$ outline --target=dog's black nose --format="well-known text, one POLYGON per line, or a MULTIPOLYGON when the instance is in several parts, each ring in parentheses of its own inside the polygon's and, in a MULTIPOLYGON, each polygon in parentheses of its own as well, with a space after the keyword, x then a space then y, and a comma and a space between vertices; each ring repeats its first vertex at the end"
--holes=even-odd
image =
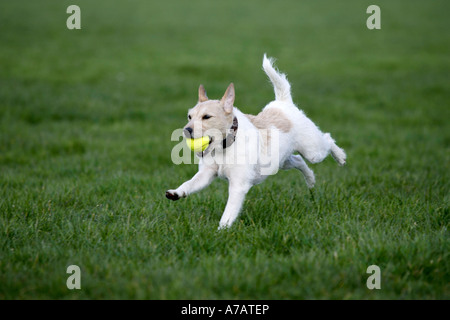
POLYGON ((193 129, 189 127, 185 127, 187 128, 184 128, 184 133, 186 137, 191 137, 192 135, 193 129))

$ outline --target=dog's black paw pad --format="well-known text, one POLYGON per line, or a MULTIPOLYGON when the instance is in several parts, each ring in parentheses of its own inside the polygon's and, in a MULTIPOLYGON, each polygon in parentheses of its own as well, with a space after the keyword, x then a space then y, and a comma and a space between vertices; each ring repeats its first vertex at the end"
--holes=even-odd
POLYGON ((181 198, 177 195, 179 194, 168 192, 170 191, 166 191, 165 196, 169 199, 175 201, 179 199, 181 198))

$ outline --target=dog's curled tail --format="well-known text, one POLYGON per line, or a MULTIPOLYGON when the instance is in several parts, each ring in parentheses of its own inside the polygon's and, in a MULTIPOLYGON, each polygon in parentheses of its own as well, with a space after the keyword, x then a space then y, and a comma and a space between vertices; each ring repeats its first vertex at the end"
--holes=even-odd
POLYGON ((274 68, 273 63, 274 62, 273 58, 267 58, 266 54, 264 54, 263 63, 263 69, 269 78, 272 83, 274 87, 275 95, 275 99, 279 101, 287 101, 292 102, 292 99, 290 89, 290 84, 287 79, 285 74, 279 72, 274 68))

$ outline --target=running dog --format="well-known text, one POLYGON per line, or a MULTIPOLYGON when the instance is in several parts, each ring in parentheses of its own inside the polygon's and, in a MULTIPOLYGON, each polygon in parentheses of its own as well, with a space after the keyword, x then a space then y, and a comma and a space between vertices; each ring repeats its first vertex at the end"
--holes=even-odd
POLYGON ((174 201, 199 191, 209 185, 215 177, 226 178, 229 183, 228 201, 219 224, 219 229, 230 227, 238 216, 247 193, 252 186, 262 182, 268 176, 275 173, 280 169, 288 169, 295 168, 301 171, 309 188, 313 188, 315 181, 314 173, 307 165, 303 158, 312 163, 319 163, 330 154, 340 166, 346 164, 346 155, 343 149, 337 146, 329 133, 323 133, 293 102, 289 83, 285 75, 277 71, 273 65, 273 60, 263 56, 263 69, 273 85, 275 93, 275 100, 267 104, 257 116, 245 114, 234 106, 235 92, 233 83, 230 84, 221 100, 209 100, 202 84, 199 88, 198 102, 188 113, 188 124, 184 127, 183 134, 199 157, 199 169, 193 178, 181 184, 178 188, 166 191, 166 197, 174 201), (257 137, 250 144, 249 137, 257 137))

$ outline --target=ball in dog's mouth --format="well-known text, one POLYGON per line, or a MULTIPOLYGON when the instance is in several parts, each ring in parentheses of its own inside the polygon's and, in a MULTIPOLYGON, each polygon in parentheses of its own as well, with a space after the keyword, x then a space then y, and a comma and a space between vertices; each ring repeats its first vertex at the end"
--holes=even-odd
POLYGON ((211 137, 207 136, 203 136, 203 137, 191 139, 192 138, 186 138, 186 142, 188 146, 192 151, 197 152, 201 152, 205 151, 213 140, 211 137))

